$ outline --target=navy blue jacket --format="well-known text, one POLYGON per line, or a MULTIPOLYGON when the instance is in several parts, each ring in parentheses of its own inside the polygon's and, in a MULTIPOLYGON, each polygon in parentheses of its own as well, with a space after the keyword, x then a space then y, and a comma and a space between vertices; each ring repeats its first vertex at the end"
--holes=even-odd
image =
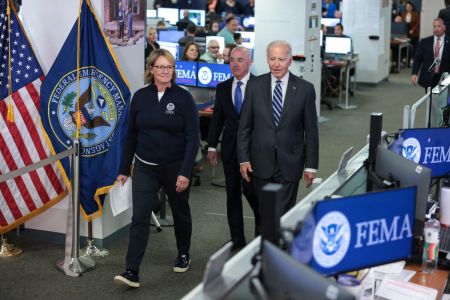
POLYGON ((123 157, 120 169, 120 174, 125 175, 129 175, 132 162, 135 154, 143 160, 160 165, 182 160, 183 162, 179 174, 184 176, 190 178, 195 159, 199 145, 199 134, 198 115, 195 103, 190 93, 182 88, 176 85, 166 89, 164 94, 159 102, 156 85, 149 85, 137 91, 134 95, 131 103, 127 138, 125 144, 123 157))

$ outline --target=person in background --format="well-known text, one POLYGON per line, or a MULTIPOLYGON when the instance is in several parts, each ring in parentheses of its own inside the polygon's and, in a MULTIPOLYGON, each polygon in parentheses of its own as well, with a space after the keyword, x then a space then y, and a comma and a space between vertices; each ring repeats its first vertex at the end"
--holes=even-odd
MULTIPOLYGON (((248 182, 253 181, 258 195, 258 199, 262 199, 261 195, 262 187, 268 183, 277 183, 282 185, 280 200, 277 211, 282 215, 295 205, 300 180, 303 176, 307 187, 311 186, 313 180, 316 176, 319 157, 319 135, 315 101, 316 97, 314 86, 310 83, 292 74, 289 70, 292 60, 292 49, 288 41, 272 41, 267 48, 267 61, 270 72, 253 78, 247 83, 241 115, 237 142, 240 171, 244 180, 248 182)), ((261 211, 262 216, 266 215, 266 212, 261 211)))
POLYGON ((239 165, 237 155, 237 133, 239 125, 240 113, 248 80, 253 76, 249 71, 252 61, 250 51, 244 47, 236 47, 231 51, 230 66, 233 77, 217 85, 216 89, 214 111, 211 121, 208 139, 208 161, 213 166, 217 165, 217 161, 218 157, 216 149, 220 139, 222 140, 221 145, 221 156, 225 176, 227 200, 227 217, 230 230, 231 241, 233 242, 232 250, 240 249, 246 245, 246 241, 244 231, 242 193, 244 194, 255 216, 255 237, 260 233, 260 219, 258 201, 252 184, 242 180, 239 170, 239 165))
POLYGON ((224 37, 225 41, 225 44, 231 43, 232 44, 236 44, 234 37, 234 33, 235 33, 238 27, 238 23, 236 19, 233 17, 231 17, 226 19, 226 26, 222 28, 222 30, 218 32, 217 36, 219 36, 224 37))
POLYGON ((446 29, 442 19, 437 18, 433 20, 433 35, 420 40, 413 62, 411 80, 414 85, 419 85, 424 88, 426 93, 428 87, 434 88, 437 85, 441 76, 445 72, 450 72, 450 48, 449 37, 444 34, 446 29))
POLYGON ((134 36, 133 29, 133 16, 132 7, 128 7, 127 16, 127 31, 129 39, 130 39, 134 36))
MULTIPOLYGON (((438 17, 442 19, 446 28, 450 28, 450 4, 450 0, 445 0, 444 2, 445 8, 440 10, 438 16, 438 17)), ((450 33, 450 29, 449 29, 447 33, 445 34, 449 35, 450 33)))
POLYGON ((184 61, 199 61, 200 54, 199 45, 194 42, 190 42, 188 43, 187 43, 184 49, 181 60, 184 61))
POLYGON ((158 21, 156 24, 156 28, 159 29, 165 29, 167 28, 166 23, 162 20, 158 21))
POLYGON ((182 47, 184 47, 187 43, 194 42, 195 34, 196 34, 197 26, 194 24, 189 24, 186 29, 185 32, 185 36, 181 38, 178 40, 178 44, 182 47))
POLYGON ((220 48, 219 44, 217 40, 210 40, 207 45, 207 50, 205 53, 201 55, 200 60, 201 60, 208 63, 220 63, 220 62, 223 58, 221 53, 219 52, 220 48))
POLYGON ((244 10, 241 4, 235 0, 225 0, 227 1, 223 2, 220 8, 220 14, 225 14, 230 12, 234 14, 235 15, 242 15, 244 14, 244 10))
POLYGON ((243 41, 241 33, 237 32, 235 32, 233 36, 234 36, 234 39, 236 43, 236 45, 242 45, 243 41))
MULTIPOLYGON (((405 5, 406 11, 401 14, 401 15, 396 17, 395 22, 405 22, 407 25, 407 36, 410 40, 413 47, 413 52, 409 54, 413 57, 418 44, 419 39, 420 35, 420 16, 415 10, 414 4, 409 0, 405 5)), ((409 61, 408 64, 409 66, 409 61)))
MULTIPOLYGON (((160 45, 157 42, 158 34, 155 28, 151 26, 147 28, 147 40, 145 50, 145 62, 149 56, 152 52, 158 49, 160 49, 160 45)), ((146 66, 146 61, 145 63, 146 66)))
POLYGON ((126 271, 120 275, 114 276, 114 282, 118 284, 136 288, 140 286, 139 279, 139 269, 148 243, 151 214, 152 210, 158 203, 158 192, 162 186, 168 197, 174 221, 174 229, 178 253, 173 268, 173 272, 186 272, 189 268, 191 260, 189 251, 191 242, 192 224, 189 202, 190 178, 199 144, 199 134, 198 115, 195 103, 190 93, 175 84, 175 60, 168 50, 160 49, 152 52, 147 62, 145 78, 148 85, 136 92, 131 102, 129 117, 128 131, 119 173, 117 180, 123 185, 130 175, 131 165, 135 161, 132 177, 132 194, 133 214, 129 231, 130 235, 126 260, 126 271))
POLYGON ((220 21, 217 19, 212 19, 209 23, 207 29, 208 34, 212 34, 210 33, 217 34, 220 30, 220 21))
POLYGON ((244 13, 245 15, 254 16, 255 2, 255 0, 248 0, 248 2, 244 7, 244 13))
POLYGON ((183 18, 179 20, 179 22, 188 24, 184 26, 187 28, 190 25, 194 25, 195 27, 195 23, 190 20, 189 17, 189 10, 183 10, 183 18))
POLYGON ((233 49, 237 47, 237 45, 233 44, 226 44, 223 51, 222 56, 223 56, 223 60, 224 64, 229 64, 230 62, 230 55, 233 49))
POLYGON ((333 0, 325 0, 324 2, 325 6, 325 10, 322 12, 322 16, 326 18, 334 18, 336 17, 335 14, 337 10, 337 9, 336 5, 333 0))

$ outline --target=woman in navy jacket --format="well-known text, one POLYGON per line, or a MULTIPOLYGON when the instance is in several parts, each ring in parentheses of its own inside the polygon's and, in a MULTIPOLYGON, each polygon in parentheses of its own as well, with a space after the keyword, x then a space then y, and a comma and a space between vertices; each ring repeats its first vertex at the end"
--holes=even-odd
POLYGON ((148 241, 151 213, 158 202, 158 190, 163 187, 168 197, 174 220, 174 228, 178 253, 173 270, 175 272, 186 272, 190 264, 190 257, 189 253, 192 229, 190 208, 188 203, 191 173, 199 145, 199 130, 197 110, 193 98, 189 92, 175 84, 175 60, 168 50, 159 49, 152 52, 148 59, 146 67, 146 80, 149 85, 139 90, 134 94, 131 104, 129 118, 128 132, 119 174, 117 180, 123 184, 130 174, 131 163, 135 160, 132 186, 133 212, 128 249, 126 260, 126 272, 113 278, 116 283, 124 284, 130 287, 139 287, 139 269, 148 241))

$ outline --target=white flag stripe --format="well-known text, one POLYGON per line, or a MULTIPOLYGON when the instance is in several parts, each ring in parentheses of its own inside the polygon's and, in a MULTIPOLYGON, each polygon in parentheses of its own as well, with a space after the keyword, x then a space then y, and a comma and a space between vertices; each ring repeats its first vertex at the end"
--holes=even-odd
MULTIPOLYGON (((0 209, 2 213, 6 220, 7 220, 8 224, 14 222, 15 219, 6 201, 4 201, 5 194, 4 196, 5 191, 0 191, 0 201, 0 209)), ((2 161, 5 161, 5 158, 1 152, 0 153, 0 159, 2 159, 2 161)), ((4 174, 3 170, 2 173, 3 174, 4 174)), ((5 188, 9 189, 8 187, 5 188)))

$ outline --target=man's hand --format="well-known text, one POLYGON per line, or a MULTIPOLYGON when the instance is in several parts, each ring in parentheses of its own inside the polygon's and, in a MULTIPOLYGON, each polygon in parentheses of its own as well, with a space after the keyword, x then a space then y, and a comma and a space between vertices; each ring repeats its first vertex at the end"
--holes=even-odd
POLYGON ((181 175, 180 174, 177 178, 176 185, 176 192, 180 193, 187 189, 187 188, 189 184, 189 179, 181 175))
POLYGON ((246 182, 250 182, 251 180, 251 176, 250 176, 253 171, 250 163, 248 162, 244 163, 243 162, 240 166, 240 172, 242 177, 246 182))
POLYGON ((128 177, 129 176, 123 175, 118 175, 117 179, 116 180, 120 182, 122 186, 123 186, 126 181, 128 177))
POLYGON ((217 159, 217 151, 208 151, 207 157, 208 161, 211 166, 216 166, 218 162, 217 159))
POLYGON ((309 172, 305 171, 304 174, 304 180, 306 184, 307 189, 308 188, 312 185, 313 181, 313 180, 316 176, 316 173, 314 172, 309 172))
POLYGON ((412 75, 411 78, 411 82, 415 85, 417 85, 418 76, 416 75, 412 75))

